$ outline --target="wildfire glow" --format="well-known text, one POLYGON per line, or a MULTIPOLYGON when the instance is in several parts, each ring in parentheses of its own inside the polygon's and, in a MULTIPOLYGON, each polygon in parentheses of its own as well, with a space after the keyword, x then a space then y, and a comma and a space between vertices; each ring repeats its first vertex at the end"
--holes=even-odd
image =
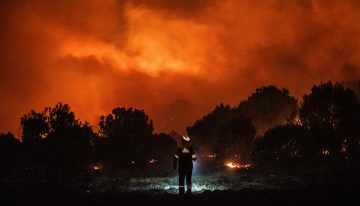
POLYGON ((119 106, 141 108, 153 119, 156 131, 163 132, 173 130, 184 134, 185 129, 208 112, 219 102, 225 102, 233 105, 237 104, 259 87, 272 84, 288 88, 294 96, 301 97, 314 83, 329 80, 338 81, 360 78, 360 27, 354 24, 354 19, 359 19, 358 0, 337 1, 301 0, 280 4, 274 0, 243 1, 231 0, 221 1, 209 0, 195 1, 110 0, 16 1, 1 1, 2 15, 2 34, 0 38, 3 52, 0 56, 0 95, 5 101, 0 102, 1 108, 6 108, 0 114, 0 131, 18 132, 20 117, 28 111, 52 105, 59 100, 69 104, 80 120, 87 121, 92 125, 98 125, 98 116, 104 114, 119 106), (172 121, 175 115, 179 121, 172 121), (187 104, 177 104, 178 100, 187 104))
POLYGON ((235 162, 229 162, 225 164, 227 165, 226 166, 230 168, 240 168, 240 164, 235 162))
POLYGON ((226 166, 232 169, 240 169, 242 168, 247 169, 252 166, 250 165, 252 164, 241 164, 238 162, 231 161, 227 161, 226 163, 225 161, 225 166, 226 166))

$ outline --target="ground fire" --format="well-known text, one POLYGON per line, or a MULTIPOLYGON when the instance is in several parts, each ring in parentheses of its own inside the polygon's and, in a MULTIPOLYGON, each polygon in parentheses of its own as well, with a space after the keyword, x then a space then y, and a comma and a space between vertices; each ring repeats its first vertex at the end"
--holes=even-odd
POLYGON ((233 169, 243 169, 241 168, 247 169, 252 166, 250 165, 252 164, 242 164, 238 162, 234 161, 225 161, 225 166, 230 168, 233 169))
POLYGON ((103 170, 104 166, 102 163, 98 162, 98 163, 92 165, 91 168, 93 171, 99 171, 103 170))
POLYGON ((154 164, 158 162, 159 161, 155 159, 151 159, 147 162, 150 164, 154 164))

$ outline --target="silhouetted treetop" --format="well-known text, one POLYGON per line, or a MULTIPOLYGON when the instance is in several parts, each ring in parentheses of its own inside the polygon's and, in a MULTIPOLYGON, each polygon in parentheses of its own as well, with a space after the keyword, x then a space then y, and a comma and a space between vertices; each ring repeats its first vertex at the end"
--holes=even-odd
POLYGON ((194 138, 198 143, 207 145, 210 144, 210 145, 214 144, 217 140, 218 135, 220 128, 230 123, 237 115, 236 111, 228 105, 221 103, 215 107, 213 111, 206 115, 195 123, 193 126, 187 128, 187 131, 190 136, 194 138))
POLYGON ((230 122, 230 123, 220 128, 219 136, 220 140, 221 143, 225 143, 229 146, 233 143, 239 140, 241 140, 247 142, 251 142, 254 138, 256 134, 256 130, 254 126, 253 126, 250 118, 244 116, 240 116, 235 118, 230 122))
POLYGON ((154 129, 152 120, 150 120, 143 110, 139 110, 131 108, 127 109, 123 107, 121 108, 116 108, 112 110, 112 113, 105 116, 103 114, 100 118, 100 122, 99 124, 100 128, 99 132, 101 137, 114 138, 119 138, 131 135, 132 136, 139 137, 148 136, 152 135, 154 129))
POLYGON ((343 146, 343 150, 345 150, 345 155, 349 158, 360 157, 360 126, 360 105, 353 91, 345 88, 339 83, 334 84, 330 82, 320 84, 317 86, 313 86, 310 94, 304 96, 302 104, 299 113, 300 118, 302 123, 306 128, 310 129, 316 133, 319 131, 332 131, 331 136, 328 132, 324 134, 317 135, 317 136, 329 139, 329 137, 333 139, 330 149, 334 152, 338 152, 341 143, 343 146), (328 128, 325 130, 320 128, 328 128))
POLYGON ((349 126, 359 122, 358 118, 360 114, 360 105, 353 91, 349 89, 345 89, 342 85, 337 83, 333 84, 329 81, 329 82, 320 84, 319 86, 313 86, 310 94, 304 96, 299 113, 300 118, 304 126, 308 128, 324 124, 332 125, 334 128, 338 128, 343 127, 347 124, 349 126))
POLYGON ((256 131, 255 127, 253 126, 250 118, 243 116, 238 116, 233 119, 230 123, 221 127, 219 132, 218 139, 216 146, 215 145, 214 150, 219 157, 230 158, 236 157, 243 162, 250 162, 250 156, 253 140, 255 139, 256 131))
POLYGON ((206 115, 195 123, 193 126, 187 128, 188 133, 192 136, 201 144, 205 145, 209 144, 212 145, 216 143, 219 135, 220 129, 227 126, 235 119, 239 117, 247 117, 251 119, 251 123, 255 127, 257 134, 261 134, 270 128, 279 125, 287 124, 289 118, 298 110, 298 100, 289 95, 289 91, 286 88, 280 89, 274 86, 268 86, 266 87, 259 88, 246 100, 241 102, 237 107, 233 108, 228 105, 222 104, 216 106, 213 111, 206 115))
POLYGON ((97 149, 97 153, 105 160, 107 164, 117 168, 129 169, 131 167, 136 164, 138 168, 143 167, 149 157, 149 144, 154 131, 152 120, 150 120, 143 110, 139 110, 131 108, 122 108, 114 108, 111 114, 101 116, 99 124, 100 127, 99 131, 100 139, 100 143, 97 149))
POLYGON ((79 120, 76 119, 75 116, 74 112, 70 111, 70 107, 66 104, 59 102, 52 108, 50 107, 46 109, 49 111, 49 124, 50 128, 54 131, 76 126, 77 125, 79 125, 79 120))
POLYGON ((344 88, 348 88, 354 91, 355 95, 359 101, 360 99, 360 80, 358 79, 359 80, 345 81, 341 82, 340 84, 344 86, 344 88))
POLYGON ((96 136, 93 132, 91 127, 87 123, 83 123, 76 119, 75 115, 70 109, 69 105, 59 102, 53 107, 47 107, 41 112, 32 111, 22 117, 21 122, 23 129, 22 137, 27 154, 27 163, 35 175, 33 178, 43 178, 53 185, 64 184, 68 181, 70 177, 77 174, 86 168, 90 159, 90 147, 96 136), (45 175, 45 177, 37 177, 41 174, 45 175))
POLYGON ((252 119, 252 122, 257 130, 258 134, 262 134, 270 128, 287 123, 287 121, 292 114, 297 111, 298 107, 298 100, 290 95, 288 90, 284 88, 280 89, 272 85, 256 89, 256 92, 251 95, 247 100, 241 102, 236 109, 239 113, 252 119))
POLYGON ((24 115, 21 119, 21 125, 23 130, 22 135, 22 140, 25 142, 35 139, 43 139, 49 137, 53 133, 60 133, 66 131, 66 129, 77 127, 89 127, 87 123, 84 124, 75 118, 75 114, 71 111, 69 105, 59 102, 53 107, 47 107, 41 112, 37 112, 33 110, 29 113, 24 115))
POLYGON ((49 129, 48 118, 47 113, 48 109, 43 112, 37 112, 33 110, 31 112, 25 115, 21 118, 22 134, 22 141, 25 142, 36 140, 39 140, 46 137, 48 135, 49 129))

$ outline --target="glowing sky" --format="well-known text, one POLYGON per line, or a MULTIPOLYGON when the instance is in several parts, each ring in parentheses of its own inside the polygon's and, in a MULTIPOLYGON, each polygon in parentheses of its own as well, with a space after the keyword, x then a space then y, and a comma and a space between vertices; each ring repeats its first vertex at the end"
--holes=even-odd
POLYGON ((156 131, 168 131, 174 129, 183 132, 185 128, 221 102, 236 104, 250 94, 258 87, 270 84, 289 88, 292 94, 299 97, 310 88, 312 84, 322 81, 355 79, 360 77, 360 1, 355 0, 172 0, 2 0, 0 4, 0 43, 1 47, 0 60, 0 132, 11 131, 17 134, 20 117, 32 109, 40 110, 46 106, 54 105, 58 100, 68 103, 80 119, 96 125, 99 115, 109 113, 112 108, 119 106, 134 107, 145 110, 154 121, 156 131))

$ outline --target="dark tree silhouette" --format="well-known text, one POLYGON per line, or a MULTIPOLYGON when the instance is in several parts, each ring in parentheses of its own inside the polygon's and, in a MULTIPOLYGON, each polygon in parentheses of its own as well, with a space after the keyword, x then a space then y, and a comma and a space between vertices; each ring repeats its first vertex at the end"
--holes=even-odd
POLYGON ((12 175, 12 173, 13 173, 17 172, 15 170, 19 168, 20 165, 21 167, 22 154, 22 150, 20 142, 18 141, 12 133, 1 133, 0 136, 0 160, 1 164, 0 171, 0 177, 8 177, 12 175))
POLYGON ((149 161, 150 170, 151 169, 155 168, 155 171, 154 169, 156 175, 167 174, 172 171, 173 165, 173 155, 177 148, 177 142, 170 136, 164 133, 159 133, 161 134, 155 134, 151 137, 150 142, 148 146, 150 150, 149 161), (152 165, 150 161, 155 161, 152 165))
POLYGON ((238 114, 228 105, 221 104, 217 105, 213 111, 205 116, 201 119, 195 122, 193 126, 187 128, 188 135, 193 138, 197 145, 201 145, 205 147, 211 147, 219 141, 217 140, 220 128, 230 123, 238 114))
POLYGON ((359 101, 360 99, 360 81, 359 79, 357 80, 349 81, 345 81, 341 82, 341 86, 342 85, 346 88, 348 88, 354 91, 355 95, 359 101))
POLYGON ((307 128, 314 131, 324 129, 330 142, 326 143, 328 148, 332 148, 333 152, 337 153, 336 148, 344 147, 342 148, 348 158, 359 157, 360 129, 360 118, 359 120, 360 112, 360 105, 352 90, 346 89, 340 84, 332 84, 330 81, 313 87, 309 95, 305 95, 299 112, 299 116, 303 125, 307 128), (328 134, 331 128, 333 134, 328 134), (334 140, 340 138, 340 140, 334 140))
MULTIPOLYGON (((233 145, 232 148, 239 151, 247 151, 247 148, 251 148, 251 144, 237 141, 232 137, 240 138, 234 122, 236 122, 246 117, 250 118, 253 126, 248 128, 256 127, 255 128, 258 134, 261 134, 274 126, 286 124, 290 118, 298 111, 298 104, 297 99, 289 95, 289 91, 286 89, 279 89, 274 86, 261 87, 245 101, 241 102, 236 108, 232 108, 228 105, 220 104, 210 113, 199 120, 192 126, 187 128, 189 135, 193 137, 198 145, 202 145, 202 147, 208 147, 212 148, 216 145, 216 150, 222 154, 225 149, 225 144, 217 142, 220 135, 222 139, 228 139, 229 145, 233 145)), ((237 125, 238 129, 242 127, 242 125, 237 125)), ((230 147, 226 147, 226 150, 230 150, 230 147)), ((242 154, 243 158, 248 155, 242 154)))
POLYGON ((332 125, 327 124, 318 125, 313 127, 309 130, 310 138, 304 143, 307 145, 301 145, 304 149, 302 150, 304 158, 308 160, 313 160, 317 161, 325 159, 334 159, 340 157, 340 154, 342 141, 341 137, 338 132, 334 129, 332 125))
POLYGON ((307 150, 307 143, 303 143, 309 139, 307 130, 301 126, 297 125, 289 125, 279 126, 269 130, 265 133, 263 137, 256 139, 253 150, 252 155, 253 160, 258 164, 263 165, 270 165, 276 162, 281 163, 286 163, 293 162, 300 159, 302 156, 303 149, 307 150))
POLYGON ((239 116, 232 120, 229 124, 225 125, 221 128, 220 128, 217 147, 216 145, 215 150, 217 153, 219 158, 225 158, 236 157, 243 162, 250 162, 250 155, 251 151, 252 143, 255 138, 256 130, 252 124, 250 118, 239 116))
POLYGON ((100 127, 99 133, 100 137, 99 143, 100 141, 99 147, 97 147, 98 153, 107 164, 112 167, 125 169, 134 164, 138 166, 137 168, 143 167, 146 163, 146 161, 149 157, 149 150, 148 145, 153 132, 153 123, 144 112, 144 111, 131 108, 114 108, 112 113, 105 116, 101 116, 99 125, 100 127), (100 139, 105 138, 107 139, 100 139))
POLYGON ((75 114, 70 111, 69 105, 58 102, 53 108, 49 107, 40 113, 32 111, 28 114, 23 116, 21 122, 23 129, 23 134, 22 138, 29 157, 28 166, 29 170, 38 178, 51 184, 51 186, 65 186, 71 178, 77 175, 85 169, 89 163, 91 142, 94 140, 95 135, 90 126, 86 123, 84 124, 75 118, 75 114), (46 174, 43 176, 39 176, 39 174, 46 174))
POLYGON ((174 152, 175 151, 176 151, 177 146, 177 142, 170 136, 164 133, 159 133, 161 134, 154 134, 152 138, 151 137, 150 145, 149 145, 152 149, 152 151, 151 152, 153 157, 161 159, 163 158, 168 159, 170 159, 171 164, 173 162, 172 159, 174 152))
POLYGON ((48 116, 48 112, 49 108, 46 108, 45 111, 41 112, 37 112, 33 110, 28 114, 24 115, 21 119, 22 131, 22 141, 25 143, 33 141, 37 141, 42 139, 46 137, 47 136, 49 131, 48 116))
POLYGON ((251 95, 247 100, 240 103, 236 109, 240 114, 251 118, 253 124, 257 130, 257 133, 260 135, 265 133, 269 129, 279 125, 284 125, 294 112, 298 110, 298 100, 290 95, 288 90, 284 88, 280 89, 274 86, 268 86, 260 88, 256 89, 256 92, 251 95))

